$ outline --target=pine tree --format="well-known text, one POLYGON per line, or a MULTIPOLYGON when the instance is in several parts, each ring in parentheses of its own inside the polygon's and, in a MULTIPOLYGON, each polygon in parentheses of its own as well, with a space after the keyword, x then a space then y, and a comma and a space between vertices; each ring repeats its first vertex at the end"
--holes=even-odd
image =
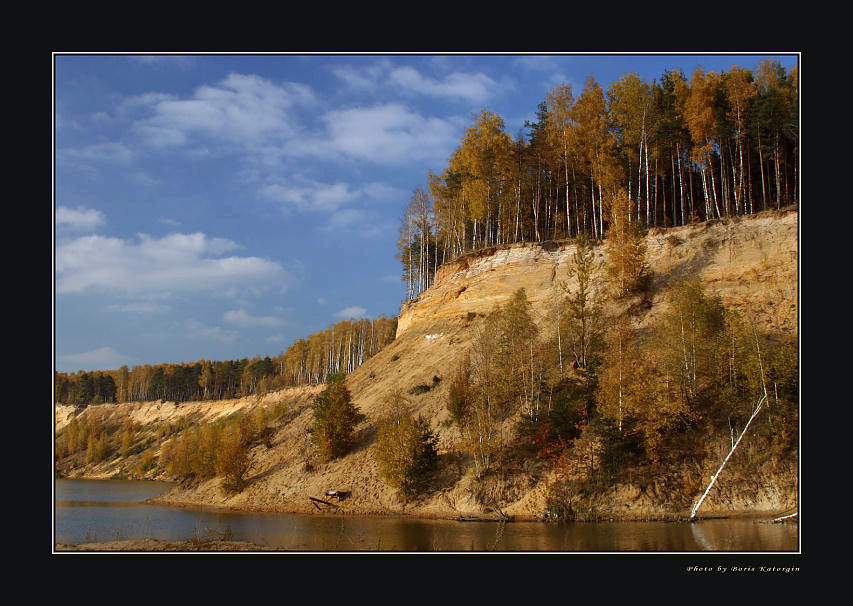
POLYGON ((450 414, 452 421, 461 427, 464 423, 469 411, 471 393, 470 395, 471 365, 470 360, 467 356, 459 365, 451 380, 447 403, 447 409, 450 414))
POLYGON ((405 397, 398 391, 392 394, 387 413, 378 421, 378 431, 376 443, 372 450, 381 477, 397 490, 404 503, 421 493, 427 488, 433 471, 438 461, 437 447, 438 437, 422 417, 415 418, 410 411, 405 397))
POLYGON ((345 384, 345 377, 342 373, 332 376, 326 389, 314 400, 314 423, 312 431, 312 438, 320 450, 325 461, 342 456, 348 452, 355 442, 355 427, 366 418, 352 403, 351 394, 345 384))
POLYGON ((590 361, 590 356, 597 344, 601 333, 601 296, 592 288, 597 280, 598 270, 595 263, 593 246, 586 234, 580 234, 576 241, 576 246, 568 276, 576 281, 576 287, 570 288, 567 283, 563 285, 566 295, 566 315, 568 319, 569 331, 567 338, 573 350, 576 364, 582 368, 586 368, 590 361))

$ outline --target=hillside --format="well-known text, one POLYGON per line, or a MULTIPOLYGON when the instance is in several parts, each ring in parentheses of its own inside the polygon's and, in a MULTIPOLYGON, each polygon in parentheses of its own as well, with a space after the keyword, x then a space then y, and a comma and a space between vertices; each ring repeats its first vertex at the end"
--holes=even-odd
MULTIPOLYGON (((322 386, 296 388, 245 399, 220 402, 162 402, 91 406, 82 415, 101 416, 118 425, 126 418, 151 429, 146 449, 126 459, 113 459, 97 465, 79 465, 63 459, 56 468, 69 477, 134 477, 137 459, 160 448, 153 428, 184 419, 195 423, 235 412, 282 405, 271 448, 259 444, 252 449, 248 488, 229 498, 220 489, 220 479, 176 487, 158 500, 178 505, 302 512, 317 511, 308 496, 321 498, 331 488, 351 493, 339 506, 350 514, 402 513, 404 505, 379 476, 370 449, 376 438, 376 420, 384 411, 391 391, 442 380, 426 393, 409 397, 414 411, 429 420, 440 436, 440 466, 428 496, 405 506, 405 513, 425 516, 542 518, 551 471, 545 463, 534 462, 503 477, 478 482, 468 459, 456 450, 460 431, 449 424, 446 403, 451 373, 471 347, 476 327, 495 304, 506 302, 519 287, 525 289, 539 323, 544 326, 549 296, 556 280, 565 280, 574 244, 564 243, 520 245, 471 253, 440 268, 433 286, 401 307, 396 339, 350 374, 346 380, 354 402, 368 419, 359 428, 359 446, 341 459, 323 464, 310 440, 311 402, 322 386)), ((740 312, 764 332, 792 335, 798 330, 798 212, 789 212, 654 231, 647 237, 648 261, 654 277, 647 296, 623 303, 635 306, 638 332, 652 328, 664 311, 671 286, 687 276, 699 276, 709 292, 719 295, 726 307, 740 312)), ((700 481, 719 460, 710 455, 706 465, 688 469, 669 469, 642 485, 625 484, 608 488, 595 496, 597 510, 614 517, 654 518, 672 516, 705 487, 700 481), (686 494, 672 498, 673 484, 686 494)), ((797 506, 797 457, 791 465, 753 471, 733 460, 727 478, 708 498, 702 510, 707 516, 782 511, 797 506)), ((64 428, 70 419, 71 407, 56 407, 56 430, 64 428)), ((145 476, 168 479, 154 467, 145 476)), ((603 252, 596 248, 596 259, 603 263, 603 252)))

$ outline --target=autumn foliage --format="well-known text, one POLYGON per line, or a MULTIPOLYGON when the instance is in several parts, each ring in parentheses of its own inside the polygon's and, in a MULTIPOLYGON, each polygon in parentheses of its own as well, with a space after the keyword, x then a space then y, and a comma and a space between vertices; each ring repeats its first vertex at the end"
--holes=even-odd
POLYGON ((391 396, 387 413, 379 419, 377 439, 372 451, 380 476, 384 478, 390 486, 394 487, 405 502, 426 490, 438 461, 437 445, 438 438, 427 421, 420 417, 414 417, 404 396, 398 392, 391 396))
POLYGON ((535 116, 516 137, 511 137, 501 116, 485 109, 477 114, 443 167, 427 174, 427 187, 416 187, 404 211, 399 231, 398 246, 407 298, 413 298, 432 284, 438 266, 469 251, 522 242, 542 242, 572 239, 582 234, 597 242, 608 236, 633 237, 631 232, 746 215, 798 203, 799 106, 798 69, 787 70, 769 59, 749 69, 735 65, 723 73, 698 69, 689 77, 674 68, 650 83, 629 72, 604 89, 590 76, 580 91, 563 82, 547 92, 535 116))

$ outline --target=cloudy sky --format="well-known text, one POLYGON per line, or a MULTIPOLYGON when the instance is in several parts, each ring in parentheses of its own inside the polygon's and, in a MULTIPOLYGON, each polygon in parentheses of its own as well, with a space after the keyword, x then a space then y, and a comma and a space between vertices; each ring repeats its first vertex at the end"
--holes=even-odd
MULTIPOLYGON (((425 187, 429 169, 440 172, 477 111, 488 109, 504 118, 509 135, 516 136, 552 87, 566 81, 578 95, 591 74, 603 88, 631 70, 650 82, 669 69, 680 68, 688 77, 699 64, 709 70, 727 70, 734 64, 753 68, 764 56, 562 55, 315 55, 144 56, 138 55, 57 55, 54 59, 54 241, 55 369, 68 372, 204 359, 221 360, 279 354, 294 341, 344 318, 397 315, 404 294, 395 253, 400 213, 417 186, 425 187)), ((796 65, 796 56, 773 56, 787 68, 796 65)))

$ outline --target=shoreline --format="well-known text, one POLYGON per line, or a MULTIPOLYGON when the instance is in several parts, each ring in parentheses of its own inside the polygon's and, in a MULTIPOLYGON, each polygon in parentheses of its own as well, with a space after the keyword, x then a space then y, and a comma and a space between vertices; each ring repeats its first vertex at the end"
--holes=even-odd
MULTIPOLYGON (((289 507, 240 507, 234 506, 158 500, 158 497, 152 497, 142 502, 149 505, 167 507, 190 511, 229 513, 262 513, 328 517, 347 516, 362 518, 406 518, 414 520, 436 521, 563 524, 572 523, 643 522, 690 523, 685 516, 664 513, 654 516, 636 514, 602 516, 596 519, 581 519, 566 521, 550 521, 541 516, 485 514, 470 514, 391 511, 387 510, 361 511, 341 509, 337 511, 314 511, 289 507)), ((713 520, 727 520, 750 519, 772 521, 790 512, 790 510, 772 511, 744 511, 716 512, 695 516, 694 521, 713 520)), ((797 523, 795 519, 788 523, 797 523)))
MULTIPOLYGON (((164 493, 135 503, 141 505, 171 508, 188 511, 243 514, 279 514, 328 517, 347 516, 362 518, 407 518, 413 520, 469 522, 539 523, 548 524, 574 523, 645 522, 688 523, 687 515, 668 512, 651 514, 647 512, 614 512, 591 519, 559 520, 550 520, 541 515, 486 513, 464 513, 456 511, 434 512, 413 510, 409 511, 357 507, 349 510, 345 505, 338 505, 338 510, 327 509, 319 512, 308 504, 302 507, 293 504, 277 506, 245 505, 232 505, 163 499, 164 493)), ((697 515, 694 520, 756 519, 770 522, 785 515, 793 513, 797 510, 788 508, 777 510, 752 510, 710 511, 704 515, 697 515)), ((109 481, 117 478, 91 477, 58 477, 54 479, 75 480, 92 480, 109 481)), ((175 483, 163 480, 136 478, 121 478, 142 481, 175 483)), ((798 523, 797 516, 785 523, 798 523)))

